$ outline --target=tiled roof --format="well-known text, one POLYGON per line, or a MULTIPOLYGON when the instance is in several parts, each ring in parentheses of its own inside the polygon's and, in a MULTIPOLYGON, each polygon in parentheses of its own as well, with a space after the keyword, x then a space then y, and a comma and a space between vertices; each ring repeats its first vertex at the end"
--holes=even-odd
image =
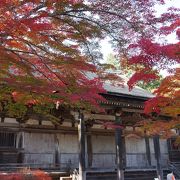
MULTIPOLYGON (((107 80, 104 84, 104 87, 108 94, 109 93, 119 96, 118 95, 118 94, 121 95, 132 96, 137 97, 148 98, 152 98, 155 96, 152 93, 137 86, 136 86, 131 90, 130 91, 128 85, 124 84, 126 85, 120 86, 116 86, 108 81, 107 80)), ((96 74, 92 73, 88 73, 90 72, 86 73, 87 77, 91 79, 92 79, 97 76, 96 74)), ((125 84, 128 80, 127 78, 121 75, 122 79, 124 79, 125 84)))
POLYGON ((121 86, 117 86, 113 85, 110 83, 106 82, 105 84, 104 82, 104 87, 107 92, 115 94, 122 94, 130 96, 142 97, 147 98, 153 98, 154 96, 153 94, 148 91, 141 88, 137 86, 135 87, 130 91, 127 85, 121 86))

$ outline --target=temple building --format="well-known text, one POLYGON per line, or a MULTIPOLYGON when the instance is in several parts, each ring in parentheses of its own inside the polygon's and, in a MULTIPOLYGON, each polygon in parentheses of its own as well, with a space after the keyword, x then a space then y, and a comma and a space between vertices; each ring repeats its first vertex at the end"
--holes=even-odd
MULTIPOLYGON (((176 173, 178 176, 178 162, 180 165, 180 148, 174 145, 174 139, 162 139, 157 136, 149 136, 141 129, 141 125, 137 125, 137 121, 148 121, 148 117, 143 112, 144 106, 144 102, 154 95, 136 86, 132 91, 128 91, 128 87, 115 87, 107 83, 104 85, 107 92, 101 95, 107 100, 99 103, 106 111, 102 113, 81 111, 60 107, 56 111, 60 118, 59 126, 48 120, 40 118, 32 118, 23 123, 18 122, 16 119, 7 117, 3 118, 0 123, 0 170, 6 170, 17 169, 21 167, 41 168, 41 169, 72 172, 76 168, 87 174, 87 179, 102 179, 102 175, 106 179, 116 179, 116 172, 118 171, 125 176, 120 179, 134 180, 130 177, 130 173, 146 171, 150 174, 150 177, 141 176, 146 180, 151 179, 159 176, 163 177, 163 173, 169 170, 170 165, 177 169, 176 173), (111 176, 113 178, 107 178, 111 176)), ((174 129, 174 134, 178 135, 179 131, 174 129)), ((170 117, 162 117, 168 121, 170 117)))

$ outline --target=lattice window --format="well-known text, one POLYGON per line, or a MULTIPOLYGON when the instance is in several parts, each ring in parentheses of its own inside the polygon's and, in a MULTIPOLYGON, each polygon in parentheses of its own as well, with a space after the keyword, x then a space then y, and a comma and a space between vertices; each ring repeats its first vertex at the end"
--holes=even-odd
POLYGON ((12 132, 5 132, 1 131, 0 134, 0 147, 15 147, 16 145, 16 133, 12 132))

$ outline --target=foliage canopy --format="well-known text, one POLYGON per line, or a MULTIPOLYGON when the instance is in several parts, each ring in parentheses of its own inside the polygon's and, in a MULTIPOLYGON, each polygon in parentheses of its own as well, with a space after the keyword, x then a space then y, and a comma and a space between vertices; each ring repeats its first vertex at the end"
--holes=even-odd
MULTIPOLYGON (((60 0, 0 0, 0 60, 1 68, 0 72, 1 90, 1 108, 4 112, 8 103, 10 102, 8 110, 11 115, 18 109, 13 104, 21 102, 23 105, 16 104, 21 109, 16 115, 17 117, 25 115, 23 111, 29 106, 35 104, 48 104, 56 102, 73 106, 90 108, 94 107, 98 107, 97 101, 103 98, 98 94, 104 92, 103 85, 103 81, 109 79, 118 81, 118 77, 106 71, 111 65, 99 63, 103 55, 99 52, 100 44, 100 40, 106 37, 110 37, 115 48, 119 55, 128 58, 128 62, 136 72, 129 81, 129 86, 133 87, 139 80, 147 82, 158 79, 159 69, 168 69, 174 64, 179 63, 179 42, 173 44, 163 43, 156 43, 157 36, 166 35, 176 31, 178 38, 180 34, 178 27, 180 23, 179 18, 179 10, 175 8, 171 8, 159 17, 155 15, 154 5, 159 4, 163 4, 164 0, 148 0, 144 1, 140 0, 135 1, 127 0, 60 0), (97 74, 92 78, 88 77, 87 72, 97 74)), ((160 109, 176 116, 179 114, 179 69, 172 71, 172 75, 163 80, 157 92, 157 97, 147 103, 146 110, 154 110, 159 111, 160 109)))

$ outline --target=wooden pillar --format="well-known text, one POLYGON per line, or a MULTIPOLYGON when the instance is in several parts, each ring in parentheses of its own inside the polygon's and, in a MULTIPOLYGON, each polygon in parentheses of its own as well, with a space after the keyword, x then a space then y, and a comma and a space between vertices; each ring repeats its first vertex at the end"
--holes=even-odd
MULTIPOLYGON (((115 139, 116 151, 116 155, 117 171, 117 180, 124 180, 124 165, 123 167, 124 163, 123 161, 124 153, 124 143, 123 139, 122 135, 123 137, 123 132, 122 128, 118 127, 115 130, 115 139)), ((122 121, 119 114, 115 114, 117 115, 114 117, 116 117, 115 121, 117 125, 118 126, 122 125, 122 121)))
POLYGON ((167 140, 168 154, 168 159, 170 163, 171 161, 171 151, 172 153, 171 144, 171 138, 168 138, 167 140))
POLYGON ((16 139, 16 147, 18 150, 17 163, 23 163, 24 161, 24 153, 20 150, 23 149, 23 133, 20 129, 20 132, 17 134, 16 139))
POLYGON ((146 150, 146 154, 148 165, 149 166, 151 166, 151 154, 150 149, 149 138, 146 133, 145 131, 145 142, 146 150))
POLYGON ((84 117, 83 113, 79 112, 79 121, 78 128, 79 144, 79 180, 86 180, 86 167, 85 169, 86 164, 85 159, 86 155, 85 157, 85 126, 84 117))
POLYGON ((55 162, 54 162, 56 167, 59 167, 60 163, 60 154, 59 143, 58 139, 57 134, 54 135, 55 147, 55 162))
POLYGON ((153 138, 154 145, 154 149, 156 162, 157 174, 157 178, 158 176, 159 180, 163 180, 163 175, 161 165, 161 157, 160 148, 159 135, 155 135, 153 138))
POLYGON ((87 139, 87 156, 88 160, 87 158, 88 162, 87 163, 89 169, 90 168, 92 167, 93 156, 92 147, 92 143, 91 132, 89 131, 86 137, 87 137, 86 141, 87 139))

